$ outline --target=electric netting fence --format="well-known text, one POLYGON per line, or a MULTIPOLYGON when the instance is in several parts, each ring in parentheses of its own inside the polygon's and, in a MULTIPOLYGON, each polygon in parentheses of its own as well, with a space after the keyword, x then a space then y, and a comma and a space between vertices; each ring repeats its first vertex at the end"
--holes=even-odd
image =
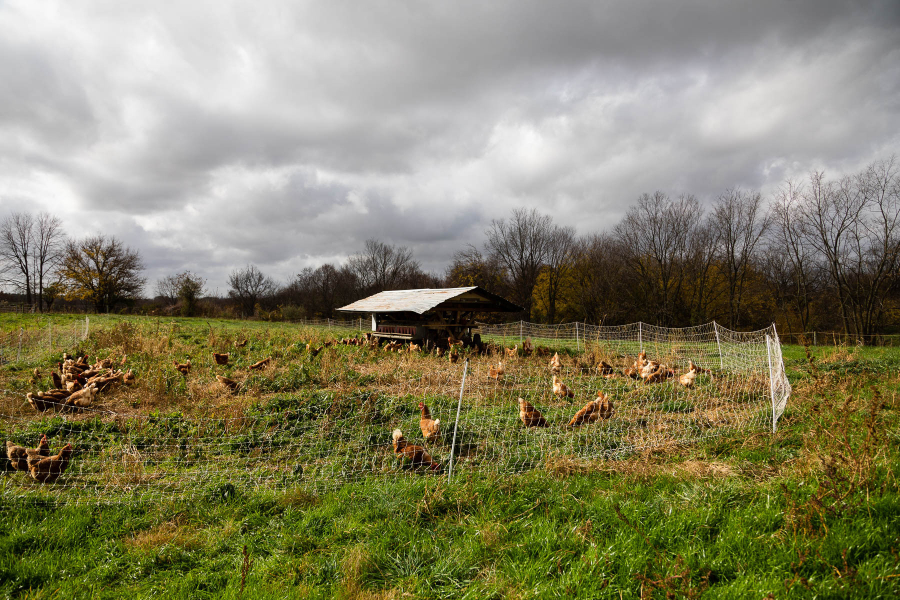
MULTIPOLYGON (((171 374, 153 379, 153 369, 172 369, 168 359, 142 361, 135 386, 113 388, 80 412, 35 411, 25 400, 26 389, 4 389, 0 409, 0 426, 7 441, 33 449, 42 435, 49 437, 51 458, 67 443, 74 449, 66 471, 53 483, 42 483, 8 465, 0 483, 0 498, 40 498, 61 503, 112 503, 184 498, 231 489, 295 489, 323 491, 366 477, 447 476, 452 461, 453 478, 473 472, 502 475, 577 461, 618 457, 641 449, 695 442, 735 432, 775 428, 790 393, 775 327, 748 333, 731 332, 714 324, 684 329, 668 329, 639 324, 616 327, 552 327, 518 323, 481 328, 486 350, 458 349, 455 363, 448 352, 389 352, 382 348, 337 344, 314 355, 300 342, 287 341, 266 371, 247 371, 234 391, 216 381, 217 366, 206 359, 187 375, 171 374), (574 414, 599 395, 608 401, 597 421, 571 424, 574 414), (146 398, 167 385, 182 390, 177 410, 146 398), (641 352, 668 372, 654 380, 633 371, 641 352), (420 446, 430 457, 395 452, 391 433, 399 428, 408 447, 420 446), (520 413, 520 398, 540 413, 546 426, 525 426, 520 413), (433 438, 422 431, 422 402, 440 431, 433 438), (552 389, 554 373, 571 395, 552 389), (693 362, 697 369, 687 385, 681 380, 693 362), (559 367, 551 374, 550 361, 560 351, 559 367)), ((235 366, 231 378, 245 371, 235 366)))

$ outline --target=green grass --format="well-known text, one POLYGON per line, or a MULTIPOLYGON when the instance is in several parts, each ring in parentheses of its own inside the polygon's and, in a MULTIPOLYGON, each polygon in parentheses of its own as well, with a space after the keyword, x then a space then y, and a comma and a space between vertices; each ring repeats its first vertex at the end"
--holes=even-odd
MULTIPOLYGON (((339 452, 341 461, 366 465, 373 475, 320 491, 303 486, 312 473, 287 471, 265 486, 250 476, 225 480, 213 473, 193 480, 188 494, 161 494, 156 502, 123 502, 109 496, 103 505, 61 505, 49 500, 0 494, 0 596, 20 598, 333 598, 641 598, 766 598, 863 598, 900 596, 900 494, 896 477, 900 439, 900 350, 873 348, 849 349, 784 347, 785 362, 794 391, 776 434, 766 430, 720 431, 695 443, 615 455, 624 431, 613 421, 563 437, 555 431, 527 431, 504 426, 516 418, 503 408, 515 391, 497 386, 493 417, 472 422, 457 433, 460 444, 477 443, 486 430, 506 432, 500 444, 459 471, 455 480, 403 470, 387 451, 376 467, 361 449, 384 445, 383 437, 369 433, 401 424, 408 434, 417 430, 416 397, 384 393, 409 371, 425 376, 430 357, 408 362, 343 347, 315 360, 305 355, 305 341, 318 341, 328 333, 267 324, 164 320, 157 334, 152 321, 128 320, 93 325, 86 349, 98 355, 127 350, 142 387, 120 405, 135 403, 153 417, 138 419, 143 430, 128 429, 129 440, 150 446, 164 438, 178 449, 163 468, 192 472, 191 440, 217 431, 223 405, 204 407, 225 397, 203 395, 214 368, 206 365, 208 353, 244 336, 251 339, 226 372, 239 375, 262 354, 278 354, 274 372, 255 374, 232 416, 252 418, 253 426, 223 439, 230 461, 254 466, 260 449, 276 454, 329 414, 354 414, 365 420, 317 446, 302 446, 311 456, 339 452), (188 382, 156 370, 171 356, 193 356, 197 373, 188 382), (609 459, 591 458, 609 450, 609 459)), ((25 443, 39 432, 64 430, 85 447, 116 443, 130 423, 51 416, 3 424, 4 432, 25 443)), ((654 399, 657 409, 707 433, 691 395, 669 392, 654 399)), ((52 365, 52 355, 0 369, 0 388, 24 390, 31 368, 52 365)), ((426 402, 455 407, 455 398, 434 387, 426 402)), ((609 390, 627 394, 624 381, 609 390)), ((3 474, 5 486, 21 475, 3 474)), ((445 460, 446 443, 434 449, 445 460)))

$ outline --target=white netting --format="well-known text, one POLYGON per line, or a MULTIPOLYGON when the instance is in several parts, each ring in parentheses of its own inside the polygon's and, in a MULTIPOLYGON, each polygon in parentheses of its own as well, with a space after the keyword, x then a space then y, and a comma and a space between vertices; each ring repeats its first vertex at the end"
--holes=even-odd
POLYGON ((22 472, 7 471, 0 483, 0 496, 77 503, 145 501, 255 489, 325 490, 362 477, 392 477, 420 471, 394 454, 391 432, 399 427, 410 444, 424 446, 445 475, 453 454, 454 476, 468 472, 511 473, 564 461, 609 457, 665 444, 694 442, 736 431, 774 427, 790 393, 775 328, 749 333, 731 332, 713 324, 687 329, 666 329, 639 324, 616 327, 568 326, 546 327, 517 323, 481 329, 485 340, 505 341, 508 348, 531 337, 532 355, 510 357, 498 343, 486 356, 465 350, 456 364, 433 354, 385 352, 381 349, 338 345, 311 356, 303 342, 286 338, 268 346, 274 362, 266 371, 248 371, 246 366, 255 359, 252 341, 244 356, 234 352, 228 375, 244 374, 237 393, 216 383, 215 374, 225 372, 209 358, 199 359, 186 379, 173 370, 168 359, 136 366, 140 383, 134 388, 120 386, 80 413, 37 412, 23 400, 26 389, 5 389, 0 407, 0 423, 5 439, 33 448, 42 434, 49 437, 53 454, 69 442, 75 449, 70 465, 55 484, 40 484, 22 472), (642 350, 676 374, 655 384, 622 375, 642 350), (600 391, 609 396, 613 411, 596 422, 568 429, 568 421, 600 391), (568 348, 561 356, 559 377, 574 393, 574 399, 553 393, 549 362, 554 348, 568 348), (519 397, 541 411, 549 427, 524 427, 520 419, 519 397), (420 401, 441 424, 441 436, 425 442, 420 427, 420 401), (147 400, 148 389, 180 399, 176 408, 147 400), (692 360, 702 369, 689 388, 678 382, 692 360), (617 372, 610 378, 596 368, 603 360, 617 372), (503 375, 493 372, 502 360, 503 375), (464 368, 467 376, 459 403, 464 368), (456 444, 452 444, 457 412, 456 444))
POLYGON ((87 338, 89 331, 89 317, 66 324, 61 324, 50 321, 45 325, 38 327, 21 327, 5 331, 0 331, 0 365, 21 362, 29 362, 36 359, 46 353, 71 348, 87 338))

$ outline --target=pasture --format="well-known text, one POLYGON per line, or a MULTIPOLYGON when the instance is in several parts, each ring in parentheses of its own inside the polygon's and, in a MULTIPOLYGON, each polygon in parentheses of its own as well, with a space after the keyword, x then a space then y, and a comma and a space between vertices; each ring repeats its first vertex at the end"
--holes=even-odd
MULTIPOLYGON (((418 440, 418 402, 424 400, 447 427, 455 420, 463 364, 432 355, 398 354, 338 345, 312 357, 306 348, 357 332, 252 322, 91 317, 91 334, 68 352, 124 358, 138 382, 106 392, 81 414, 36 413, 25 401, 61 357, 55 350, 0 367, 4 436, 31 445, 43 433, 76 446, 71 468, 57 484, 41 486, 20 473, 4 472, 0 498, 0 592, 9 597, 336 597, 624 597, 868 597, 900 593, 900 509, 896 482, 900 353, 894 349, 785 347, 785 365, 794 390, 775 434, 766 420, 764 382, 714 372, 691 393, 669 383, 649 387, 621 378, 606 380, 584 367, 589 352, 599 360, 602 348, 563 352, 564 378, 576 388, 575 400, 555 398, 549 389, 545 356, 507 359, 501 380, 486 376, 499 357, 469 356, 465 394, 469 399, 452 448, 448 436, 428 448, 445 467, 455 453, 454 476, 420 473, 394 456, 389 442, 392 427, 418 440), (618 410, 610 420, 571 432, 560 426, 599 388, 610 395, 618 410), (538 431, 520 427, 514 401, 523 396, 542 408, 553 427, 538 431), (216 382, 216 373, 241 382, 236 393, 216 382), (193 367, 186 377, 173 366, 190 358, 193 367), (269 357, 269 369, 250 371, 251 363, 269 357), (228 352, 228 365, 216 365, 212 352, 228 352)), ((0 315, 4 331, 29 325, 30 316, 0 315)))

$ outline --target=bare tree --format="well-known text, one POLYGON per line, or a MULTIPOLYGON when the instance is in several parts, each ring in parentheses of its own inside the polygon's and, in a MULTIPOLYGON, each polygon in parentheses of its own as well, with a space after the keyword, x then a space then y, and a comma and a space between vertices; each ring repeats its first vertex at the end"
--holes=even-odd
POLYGON ((413 258, 411 249, 405 247, 390 245, 374 239, 370 239, 365 242, 364 250, 350 257, 349 266, 355 274, 361 287, 368 293, 394 289, 402 286, 416 274, 421 272, 420 266, 413 258))
POLYGON ((25 294, 27 304, 31 305, 33 301, 33 260, 34 232, 35 222, 34 218, 30 213, 16 212, 5 218, 0 225, 0 266, 4 275, 4 282, 12 285, 17 290, 25 294))
POLYGON ((622 259, 622 253, 615 238, 607 233, 589 235, 578 240, 573 251, 575 265, 572 271, 574 286, 573 294, 582 316, 586 321, 597 324, 602 324, 627 318, 630 312, 626 302, 627 295, 622 293, 621 287, 626 280, 625 263, 622 259))
POLYGON ((158 298, 163 298, 167 305, 172 305, 176 304, 178 297, 178 275, 170 275, 158 280, 156 284, 156 294, 158 298))
MULTIPOLYGON (((788 181, 777 193, 772 209, 773 219, 773 226, 767 249, 770 285, 783 286, 786 295, 797 315, 801 331, 808 331, 810 326, 811 310, 815 293, 821 288, 817 283, 820 279, 817 275, 820 270, 815 249, 809 240, 810 236, 803 214, 802 186, 788 181), (781 257, 785 257, 790 263, 790 268, 782 263, 781 257), (790 288, 780 281, 790 277, 790 288)), ((774 296, 778 298, 777 287, 774 296)))
POLYGON ((61 268, 69 295, 86 300, 92 303, 98 312, 111 310, 120 302, 138 299, 146 280, 140 275, 145 266, 138 252, 127 247, 118 239, 100 234, 79 241, 71 240, 66 243, 61 268))
POLYGON ((199 300, 205 292, 205 280, 189 270, 178 274, 165 277, 157 281, 156 288, 157 296, 164 298, 169 305, 174 305, 181 301, 180 311, 183 316, 194 316, 197 311, 197 305, 199 300))
POLYGON ((553 222, 551 216, 539 214, 536 209, 519 208, 514 210, 511 219, 493 220, 486 232, 487 238, 485 243, 489 256, 503 266, 508 276, 514 301, 523 307, 530 315, 533 303, 532 294, 542 268, 544 267, 553 230, 553 222))
POLYGON ((229 276, 228 282, 231 287, 229 291, 229 296, 237 301, 244 315, 250 316, 254 314, 257 302, 274 294, 277 287, 273 279, 265 275, 253 264, 246 267, 232 272, 229 276))
POLYGON ((576 244, 575 230, 571 227, 552 226, 547 239, 544 266, 542 270, 541 278, 545 285, 537 286, 540 292, 539 301, 542 306, 548 322, 554 324, 557 320, 559 302, 563 295, 565 284, 574 266, 574 252, 576 244))
POLYGON ((12 213, 0 225, 0 272, 5 274, 4 280, 25 294, 27 303, 32 304, 36 299, 39 311, 43 312, 44 302, 44 285, 61 261, 65 241, 61 219, 42 211, 36 217, 29 213, 12 213))
POLYGON ((689 278, 689 271, 687 267, 696 251, 692 241, 702 232, 703 213, 695 196, 685 195, 674 201, 665 193, 658 191, 652 195, 644 194, 628 210, 624 218, 614 229, 614 234, 635 276, 624 293, 638 294, 648 316, 663 326, 690 319, 688 310, 681 306, 683 292, 689 278))
POLYGON ((900 167, 895 156, 887 160, 873 163, 860 173, 833 181, 826 180, 823 173, 815 172, 810 175, 810 184, 803 194, 801 211, 806 239, 823 258, 834 288, 845 333, 869 335, 875 332, 885 313, 884 301, 890 289, 896 284, 898 267, 900 263, 900 237, 897 232, 900 227, 900 167))
POLYGON ((719 197, 711 212, 711 223, 715 231, 718 243, 717 256, 726 280, 728 297, 728 321, 731 328, 737 328, 743 307, 745 287, 757 249, 770 224, 771 218, 764 210, 761 193, 753 193, 731 188, 719 197))

